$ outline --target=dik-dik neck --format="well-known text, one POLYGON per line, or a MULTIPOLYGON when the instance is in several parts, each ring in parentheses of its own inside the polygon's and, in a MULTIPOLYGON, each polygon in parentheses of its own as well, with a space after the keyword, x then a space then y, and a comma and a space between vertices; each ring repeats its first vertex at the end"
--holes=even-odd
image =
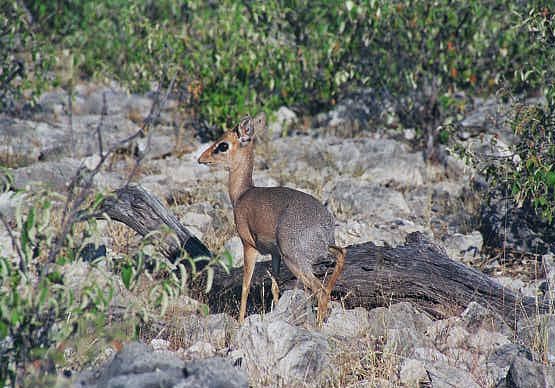
POLYGON ((235 159, 229 171, 228 186, 230 199, 234 208, 241 195, 254 186, 253 183, 252 177, 254 162, 254 144, 251 143, 244 147, 240 148, 235 156, 235 159))

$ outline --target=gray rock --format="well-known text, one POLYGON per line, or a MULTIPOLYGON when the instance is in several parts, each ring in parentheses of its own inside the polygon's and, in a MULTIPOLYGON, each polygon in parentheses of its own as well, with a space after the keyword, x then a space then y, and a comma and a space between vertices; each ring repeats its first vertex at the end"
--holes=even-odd
POLYGON ((407 218, 410 214, 410 210, 402 194, 397 191, 374 183, 362 182, 351 179, 342 178, 330 183, 330 187, 326 187, 328 192, 327 199, 337 212, 344 214, 351 215, 358 218, 388 221, 407 218))
POLYGON ((499 332, 509 337, 513 336, 513 330, 508 325, 502 317, 493 311, 483 306, 476 302, 470 302, 461 315, 461 320, 464 325, 471 333, 475 333, 479 329, 484 329, 493 332, 499 332))
POLYGON ((503 286, 511 289, 518 292, 519 291, 524 287, 525 287, 525 282, 520 279, 507 276, 502 276, 494 278, 503 286))
POLYGON ((407 235, 414 232, 420 232, 429 237, 433 238, 431 231, 426 229, 422 226, 407 220, 401 220, 372 224, 366 221, 349 219, 344 222, 337 220, 336 227, 336 242, 341 246, 345 246, 362 242, 371 241, 378 245, 383 245, 383 243, 393 246, 402 245, 406 240, 407 235))
POLYGON ((383 185, 387 184, 399 187, 416 187, 422 185, 426 170, 425 162, 421 153, 413 153, 403 144, 394 140, 364 138, 347 140, 340 142, 331 142, 333 138, 328 141, 326 149, 338 168, 342 173, 383 185))
POLYGON ((176 384, 175 388, 248 388, 248 383, 247 376, 241 371, 235 368, 221 358, 217 357, 193 361, 185 364, 183 371, 185 377, 184 381, 176 384))
POLYGON ((12 258, 17 257, 17 253, 14 247, 12 240, 7 231, 4 231, 4 227, 2 224, 0 227, 0 253, 3 257, 12 258))
POLYGON ((428 224, 431 216, 432 202, 432 196, 430 188, 425 186, 420 186, 404 192, 404 197, 407 204, 411 210, 411 220, 415 221, 417 224, 424 225, 428 224))
POLYGON ((532 361, 532 354, 528 349, 521 345, 509 343, 500 347, 491 353, 487 359, 486 364, 487 375, 494 386, 502 382, 504 382, 508 371, 513 362, 518 357, 522 357, 532 361))
POLYGON ((473 301, 463 313, 460 318, 454 317, 433 322, 428 328, 426 332, 429 338, 433 341, 437 348, 451 358, 464 360, 467 359, 469 369, 473 362, 472 357, 468 358, 469 352, 476 357, 484 357, 499 348, 510 343, 509 336, 512 338, 512 330, 508 328, 501 318, 473 301))
POLYGON ((239 325, 235 319, 223 312, 218 314, 211 314, 205 317, 193 314, 188 314, 182 317, 180 321, 182 332, 182 339, 185 344, 192 345, 198 342, 207 342, 213 345, 216 349, 226 347, 229 343, 231 338, 234 337, 239 325))
POLYGON ((186 226, 192 226, 198 229, 202 234, 199 238, 206 233, 212 222, 212 217, 208 215, 194 212, 186 212, 181 218, 180 216, 180 221, 186 226))
POLYGON ((36 163, 32 165, 13 170, 14 186, 18 189, 35 189, 41 186, 51 189, 58 192, 64 192, 80 165, 79 160, 65 158, 57 162, 48 162, 36 163))
POLYGON ((431 382, 431 386, 435 388, 450 388, 454 387, 477 388, 481 388, 474 380, 472 375, 466 371, 441 362, 435 362, 426 364, 426 369, 431 382))
POLYGON ((542 256, 542 266, 546 275, 547 289, 545 294, 544 299, 547 302, 555 303, 555 257, 552 252, 542 256))
POLYGON ((353 134, 358 133, 365 129, 374 130, 371 126, 371 122, 381 119, 388 121, 393 120, 395 122, 396 118, 387 119, 380 116, 384 114, 394 115, 393 109, 387 107, 382 96, 378 96, 375 90, 371 89, 367 89, 354 92, 341 99, 331 111, 319 114, 315 119, 313 125, 315 127, 324 127, 317 130, 320 132, 334 133, 346 137, 351 137, 353 134))
POLYGON ((158 159, 170 155, 174 150, 176 142, 175 137, 156 133, 149 137, 140 138, 136 141, 137 147, 137 154, 148 159, 158 159))
POLYGON ((506 388, 549 388, 554 386, 555 380, 555 367, 546 367, 539 363, 530 360, 525 357, 516 357, 513 361, 508 371, 506 378, 506 388))
POLYGON ((434 343, 439 350, 443 352, 451 348, 459 348, 464 346, 465 342, 470 335, 470 333, 460 322, 457 318, 451 318, 433 322, 426 330, 427 337, 434 343))
POLYGON ((553 251, 555 247, 553 241, 546 242, 541 238, 549 233, 542 233, 537 219, 535 220, 529 210, 517 207, 513 200, 502 198, 491 198, 480 210, 481 231, 486 238, 486 244, 493 247, 504 247, 504 249, 513 249, 517 251, 528 252, 539 254, 546 254, 549 250, 553 251))
POLYGON ((341 305, 333 303, 331 311, 327 319, 322 328, 322 333, 330 336, 334 336, 340 338, 345 338, 358 337, 364 334, 369 328, 370 324, 367 310, 360 307, 353 309, 345 310, 341 305))
POLYGON ((251 379, 290 386, 308 381, 316 383, 329 372, 329 346, 325 337, 321 334, 301 328, 280 320, 273 321, 260 319, 260 316, 255 315, 248 317, 235 338, 235 345, 243 354, 243 365, 248 372, 251 379))
POLYGON ((453 259, 464 260, 471 260, 478 256, 482 249, 483 243, 483 237, 479 231, 474 231, 469 234, 463 234, 457 233, 451 236, 449 236, 442 242, 445 248, 449 257, 453 259))
POLYGON ((74 382, 74 387, 83 388, 106 387, 117 388, 186 387, 247 387, 248 383, 245 374, 234 368, 227 362, 220 358, 213 358, 185 363, 171 352, 165 351, 152 352, 152 349, 141 343, 136 342, 127 345, 104 367, 94 372, 82 373, 74 382))
POLYGON ((0 213, 8 220, 14 219, 16 213, 16 209, 24 204, 26 197, 25 193, 19 192, 7 191, 5 192, 0 192, 0 213))
POLYGON ((185 353, 189 359, 201 359, 209 357, 213 357, 216 353, 216 349, 211 343, 207 342, 199 341, 186 349, 185 353))
POLYGON ((420 361, 424 361, 431 362, 440 361, 445 363, 449 362, 449 358, 434 347, 415 347, 414 352, 413 350, 412 358, 420 361))
POLYGON ((282 320, 292 325, 313 325, 316 321, 313 309, 313 299, 309 293, 299 289, 293 289, 291 290, 287 290, 281 295, 277 304, 272 311, 265 316, 265 320, 282 320))
POLYGON ((281 135, 287 133, 291 126, 297 122, 298 118, 295 112, 288 108, 282 105, 275 114, 275 117, 273 121, 269 123, 268 128, 270 134, 273 139, 277 138, 281 135))
POLYGON ((322 177, 331 176, 336 177, 338 171, 344 176, 348 176, 377 184, 403 188, 422 186, 426 172, 426 165, 421 153, 413 153, 403 144, 394 140, 384 139, 374 139, 369 137, 353 139, 338 139, 334 137, 316 138, 297 136, 298 137, 278 139, 272 142, 273 154, 273 162, 290 175, 312 180, 316 176, 322 177))
POLYGON ((40 143, 35 137, 36 132, 34 128, 37 124, 31 122, 18 120, 7 118, 0 118, 0 150, 3 159, 3 163, 10 167, 21 167, 38 161, 41 154, 40 143))
POLYGON ((428 376, 428 373, 424 365, 424 363, 418 360, 410 359, 405 359, 402 364, 400 368, 399 374, 401 383, 407 386, 413 387, 418 387, 424 384, 430 383, 430 380, 428 376))
POLYGON ((230 253, 233 259, 233 267, 238 268, 243 266, 243 248, 241 240, 237 235, 228 240, 224 244, 224 249, 230 253))
POLYGON ((469 349, 476 352, 480 353, 487 354, 496 349, 504 345, 507 345, 511 343, 509 339, 504 335, 498 332, 489 331, 482 329, 478 329, 475 333, 468 338, 466 342, 469 349))
POLYGON ((280 186, 279 182, 275 179, 269 175, 258 172, 254 175, 253 180, 254 185, 260 187, 273 187, 280 186))
POLYGON ((369 311, 369 320, 370 326, 368 332, 374 338, 381 339, 385 342, 384 351, 402 356, 410 356, 416 347, 431 347, 432 343, 423 333, 432 322, 430 318, 415 309, 408 302, 403 302, 392 305, 388 308, 377 308, 369 311))
POLYGON ((83 386, 89 386, 106 387, 111 386, 116 387, 120 384, 125 383, 125 377, 127 377, 132 385, 121 385, 127 387, 148 387, 150 382, 154 381, 158 378, 164 386, 171 386, 176 384, 179 379, 183 377, 181 370, 183 366, 183 362, 174 355, 167 352, 153 353, 151 349, 142 343, 131 343, 124 347, 104 369, 100 370, 97 379, 94 380, 94 384, 83 386), (140 377, 144 378, 148 385, 142 385, 140 377))

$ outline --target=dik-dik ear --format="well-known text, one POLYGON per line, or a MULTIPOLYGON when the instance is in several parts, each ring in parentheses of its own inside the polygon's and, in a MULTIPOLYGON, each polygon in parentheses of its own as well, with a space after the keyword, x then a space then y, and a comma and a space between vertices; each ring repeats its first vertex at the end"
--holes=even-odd
POLYGON ((256 133, 261 132, 265 129, 266 125, 266 119, 265 115, 262 111, 253 118, 251 116, 247 116, 242 119, 241 120, 236 129, 240 144, 242 146, 246 145, 253 140, 256 133))
POLYGON ((247 145, 254 137, 254 128, 252 116, 248 115, 241 119, 239 123, 236 127, 235 130, 241 146, 247 145))

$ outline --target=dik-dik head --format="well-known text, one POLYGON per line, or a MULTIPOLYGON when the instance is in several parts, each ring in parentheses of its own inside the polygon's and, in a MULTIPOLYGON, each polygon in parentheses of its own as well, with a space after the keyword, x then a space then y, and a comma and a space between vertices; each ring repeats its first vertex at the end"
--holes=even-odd
POLYGON ((262 112, 254 117, 248 116, 241 119, 239 123, 232 129, 226 132, 208 148, 202 153, 198 160, 198 163, 212 165, 224 165, 227 169, 238 162, 239 158, 252 151, 255 134, 263 131, 266 125, 266 121, 265 114, 262 112))

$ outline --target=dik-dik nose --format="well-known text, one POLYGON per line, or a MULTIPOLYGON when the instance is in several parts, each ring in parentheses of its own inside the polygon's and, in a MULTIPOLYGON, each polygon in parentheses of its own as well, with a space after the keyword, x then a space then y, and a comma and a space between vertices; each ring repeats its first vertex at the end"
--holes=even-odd
POLYGON ((205 154, 201 155, 200 156, 197 160, 198 163, 201 164, 208 164, 208 160, 207 159, 204 155, 205 154))
POLYGON ((207 165, 213 162, 211 153, 211 147, 210 147, 204 151, 199 157, 197 160, 198 163, 207 165))

